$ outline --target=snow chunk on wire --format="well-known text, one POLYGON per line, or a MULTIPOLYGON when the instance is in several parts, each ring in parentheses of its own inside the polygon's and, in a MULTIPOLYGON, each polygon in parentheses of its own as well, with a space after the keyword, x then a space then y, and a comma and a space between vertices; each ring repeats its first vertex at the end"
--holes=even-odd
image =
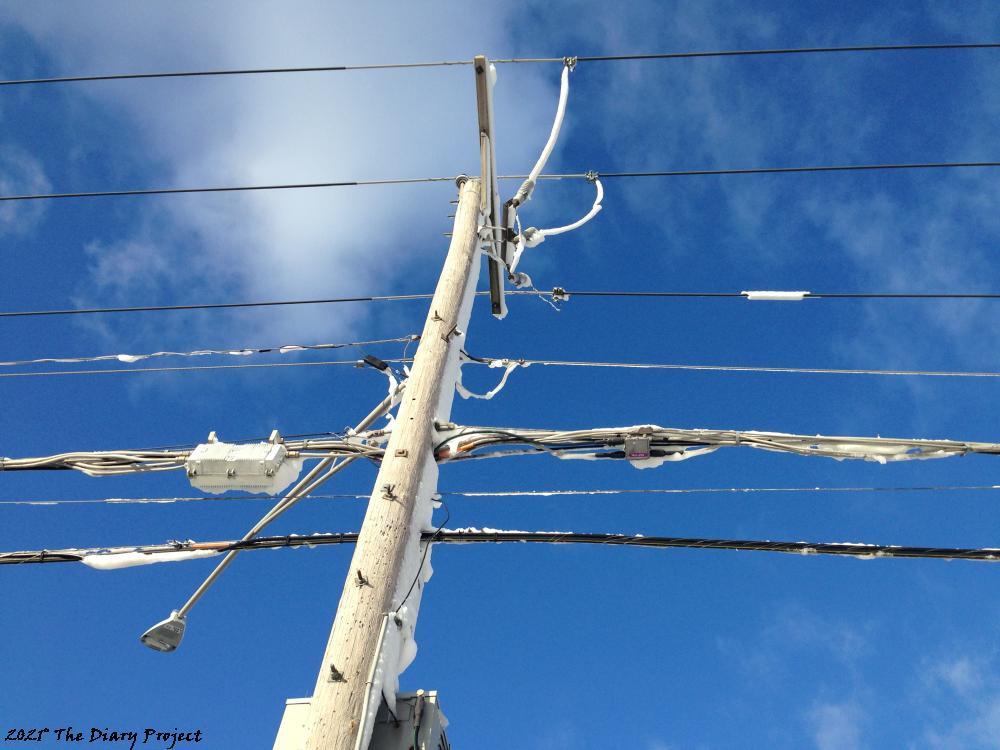
POLYGON ((111 553, 98 553, 85 555, 81 558, 81 562, 91 568, 98 570, 113 570, 159 563, 183 561, 215 556, 221 553, 221 550, 201 550, 185 550, 170 552, 147 553, 137 552, 111 553))

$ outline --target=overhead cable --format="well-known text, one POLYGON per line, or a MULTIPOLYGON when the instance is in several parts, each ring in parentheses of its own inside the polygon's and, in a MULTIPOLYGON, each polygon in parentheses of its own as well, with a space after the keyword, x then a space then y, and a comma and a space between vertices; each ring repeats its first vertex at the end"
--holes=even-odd
MULTIPOLYGON (((652 468, 668 461, 680 461, 727 447, 743 446, 777 452, 842 459, 861 459, 880 463, 939 458, 970 454, 1000 454, 1000 443, 909 438, 807 435, 776 432, 668 428, 652 425, 561 431, 534 429, 460 426, 449 423, 436 425, 438 440, 433 450, 435 458, 442 462, 512 455, 499 449, 520 445, 527 447, 514 453, 546 452, 558 458, 592 460, 627 459, 639 468, 652 468)), ((191 450, 142 450, 126 449, 110 451, 74 451, 39 457, 17 458, 0 457, 0 471, 53 470, 78 470, 94 477, 183 468, 191 450)), ((346 436, 283 441, 290 457, 317 457, 328 463, 336 456, 359 456, 380 460, 391 430, 350 431, 346 436)), ((386 398, 390 405, 394 399, 392 394, 386 398)))
POLYGON ((168 188, 146 188, 126 190, 71 192, 43 194, 33 194, 9 196, 0 196, 0 201, 15 201, 103 197, 115 197, 201 193, 214 193, 256 191, 288 190, 383 185, 396 185, 441 182, 454 182, 455 176, 446 177, 424 177, 324 182, 226 186, 168 188))
MULTIPOLYGON (((773 432, 728 430, 666 428, 655 425, 644 425, 564 431, 532 429, 460 426, 448 423, 438 426, 441 439, 435 447, 435 454, 440 461, 472 459, 476 454, 505 457, 504 447, 521 445, 536 453, 545 453, 561 459, 605 460, 610 459, 628 460, 637 468, 655 468, 666 462, 680 461, 710 453, 722 448, 741 446, 804 456, 821 456, 839 460, 856 459, 881 463, 942 458, 973 453, 1000 455, 1000 443, 875 437, 807 435, 773 432)), ((523 454, 525 449, 517 449, 517 455, 523 454)))
MULTIPOLYGON (((0 312, 0 317, 23 317, 65 315, 123 313, 177 311, 284 306, 343 303, 396 301, 432 299, 433 293, 422 293, 405 295, 379 295, 293 300, 220 303, 209 303, 178 305, 141 306, 44 310, 0 312)), ((478 294, 487 294, 485 291, 478 294)))
MULTIPOLYGON (((181 469, 193 451, 185 449, 143 450, 124 449, 109 451, 73 451, 46 456, 22 458, 0 457, 0 471, 67 470, 77 470, 94 477, 181 469)), ((282 441, 289 457, 322 458, 321 464, 328 463, 335 457, 344 456, 381 458, 383 450, 352 434, 347 437, 330 437, 282 441)))
POLYGON ((470 358, 470 362, 477 364, 486 364, 492 367, 528 366, 535 365, 561 367, 699 371, 807 374, 896 376, 909 377, 916 376, 937 377, 1000 378, 1000 371, 941 371, 919 370, 869 369, 773 367, 766 366, 654 363, 604 362, 592 361, 541 360, 510 358, 470 358))
MULTIPOLYGON (((972 292, 968 293, 926 292, 807 292, 796 293, 802 299, 1000 299, 1000 293, 972 292)), ((659 298, 739 298, 755 300, 766 299, 757 293, 744 291, 740 292, 691 292, 669 291, 569 291, 559 287, 550 292, 537 292, 539 294, 556 294, 561 296, 588 297, 659 298)), ((507 294, 535 294, 536 292, 520 292, 514 291, 507 294)), ((775 297, 770 301, 777 301, 775 297)))
MULTIPOLYGON (((125 373, 180 372, 226 370, 329 366, 358 366, 358 360, 322 360, 324 361, 296 362, 244 363, 229 365, 198 365, 171 367, 110 368, 102 369, 46 371, 35 371, 0 373, 0 378, 62 376, 121 374, 125 373)), ((395 364, 401 363, 405 364, 413 361, 412 357, 382 359, 383 362, 395 364)))
POLYGON ((19 366, 48 363, 79 363, 103 361, 116 361, 130 364, 139 361, 151 358, 176 356, 189 357, 216 355, 248 356, 257 354, 272 353, 284 354, 303 351, 315 351, 368 346, 381 344, 410 342, 419 339, 418 335, 412 334, 407 336, 346 343, 328 343, 301 345, 290 344, 266 347, 247 347, 227 349, 202 349, 190 351, 159 351, 143 354, 120 354, 74 357, 54 357, 25 360, 0 361, 0 366, 19 366))
MULTIPOLYGON (((937 44, 866 45, 761 49, 755 50, 733 50, 654 53, 639 53, 615 55, 577 56, 573 59, 579 62, 642 61, 723 57, 768 56, 807 54, 849 53, 935 50, 986 49, 1000 48, 1000 43, 947 43, 937 44)), ((553 63, 560 62, 565 58, 521 58, 493 60, 496 64, 511 63, 553 63)))
MULTIPOLYGON (((211 309, 246 308, 322 304, 425 300, 433 297, 432 293, 397 295, 377 295, 315 299, 173 305, 14 311, 0 311, 0 317, 23 317, 121 313, 185 311, 211 309)), ((554 296, 560 299, 571 297, 622 298, 734 298, 749 299, 748 292, 618 291, 575 291, 557 287, 550 292, 537 290, 507 290, 506 295, 554 296)), ((803 299, 853 299, 916 300, 938 299, 957 300, 975 300, 1000 299, 1000 293, 976 292, 965 293, 929 292, 803 292, 803 299)), ((479 291, 476 296, 489 296, 489 291, 479 291)))
MULTIPOLYGON (((766 366, 650 363, 600 362, 520 359, 514 358, 479 358, 482 362, 470 361, 474 363, 500 363, 506 368, 503 379, 504 384, 511 369, 515 366, 525 367, 533 365, 561 367, 736 372, 841 375, 861 375, 907 377, 990 378, 1000 377, 1000 371, 956 371, 819 368, 770 367, 766 366)), ((245 363, 229 365, 198 365, 171 367, 112 367, 100 369, 10 372, 0 372, 1 378, 75 376, 206 371, 296 367, 339 366, 359 366, 359 360, 321 360, 319 361, 295 362, 245 363)), ((381 360, 390 364, 412 364, 412 357, 400 357, 381 360)), ((476 397, 466 390, 464 398, 476 397)))
MULTIPOLYGON (((1000 485, 930 485, 926 486, 882 486, 860 487, 851 486, 833 487, 812 486, 798 487, 722 487, 702 488, 588 489, 494 490, 470 491, 442 491, 437 494, 448 497, 485 498, 607 496, 630 495, 723 494, 757 494, 780 493, 805 494, 830 493, 908 493, 979 491, 1000 491, 1000 485)), ((280 495, 200 496, 64 499, 0 500, 0 506, 49 507, 88 505, 167 505, 196 502, 218 502, 229 503, 249 501, 273 501, 282 499, 280 495)), ((369 500, 371 493, 309 494, 311 500, 369 500)))
MULTIPOLYGON (((425 68, 472 65, 472 60, 440 61, 354 65, 254 68, 183 71, 80 75, 18 79, 0 81, 0 86, 9 86, 66 83, 125 80, 272 74, 295 74, 319 72, 337 72, 425 68)), ((843 53, 937 50, 966 50, 999 48, 1000 43, 934 43, 928 44, 870 45, 748 50, 705 51, 588 56, 575 56, 578 62, 639 61, 696 58, 843 53)), ((523 64, 563 62, 565 58, 538 57, 534 58, 507 58, 490 60, 495 64, 523 64)))
MULTIPOLYGON (((972 162, 951 162, 777 167, 647 171, 590 172, 538 175, 536 179, 557 180, 582 179, 592 181, 599 179, 739 175, 807 173, 890 170, 954 169, 967 168, 989 168, 1000 167, 999 161, 976 161, 972 162)), ((325 188, 451 182, 455 181, 455 176, 426 177, 303 183, 285 183, 250 185, 170 188, 142 188, 138 189, 30 194, 0 196, 0 202, 17 201, 182 194, 311 189, 325 188)), ((526 180, 530 175, 500 175, 497 180, 526 180)))
MULTIPOLYGON (((585 544, 656 548, 724 549, 728 550, 778 552, 805 556, 816 555, 846 556, 858 559, 897 558, 991 561, 1000 561, 1000 549, 906 546, 859 543, 753 540, 537 531, 516 531, 471 528, 422 532, 422 541, 437 544, 501 543, 585 544)), ((308 547, 357 543, 358 533, 351 532, 259 537, 243 541, 177 542, 155 545, 91 548, 48 549, 0 553, 0 564, 39 564, 63 562, 80 562, 97 569, 108 570, 160 562, 184 560, 227 552, 288 547, 308 547)))
MULTIPOLYGON (((975 161, 973 162, 946 162, 844 165, 829 165, 786 167, 735 168, 679 170, 596 172, 550 174, 540 175, 538 179, 561 180, 576 179, 593 180, 595 175, 601 179, 667 177, 710 176, 808 173, 865 171, 892 170, 915 170, 961 168, 992 168, 1000 166, 1000 161, 975 161)), ((498 176, 498 179, 524 179, 522 175, 498 176)))

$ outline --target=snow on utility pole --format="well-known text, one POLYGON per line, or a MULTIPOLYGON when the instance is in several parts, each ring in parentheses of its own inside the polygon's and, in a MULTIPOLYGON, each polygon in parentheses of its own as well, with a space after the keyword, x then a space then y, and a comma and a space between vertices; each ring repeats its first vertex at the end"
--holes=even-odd
POLYGON ((385 695, 392 708, 398 675, 415 653, 412 635, 427 567, 420 537, 430 524, 439 471, 433 453, 436 421, 449 422, 457 375, 480 268, 481 243, 479 233, 481 187, 478 178, 459 179, 459 197, 451 243, 430 307, 423 332, 364 519, 312 697, 306 747, 310 750, 354 750, 367 748, 377 708, 385 695))

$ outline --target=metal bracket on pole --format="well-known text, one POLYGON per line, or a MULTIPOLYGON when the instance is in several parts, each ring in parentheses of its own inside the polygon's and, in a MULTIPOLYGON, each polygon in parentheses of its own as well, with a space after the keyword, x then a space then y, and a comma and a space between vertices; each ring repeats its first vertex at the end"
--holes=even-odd
POLYGON ((511 261, 500 225, 500 202, 496 169, 494 116, 492 90, 495 78, 495 70, 484 55, 479 55, 474 58, 476 86, 482 184, 481 210, 488 226, 488 235, 491 239, 493 252, 488 258, 491 311, 496 318, 502 319, 507 313, 504 295, 505 277, 511 261))

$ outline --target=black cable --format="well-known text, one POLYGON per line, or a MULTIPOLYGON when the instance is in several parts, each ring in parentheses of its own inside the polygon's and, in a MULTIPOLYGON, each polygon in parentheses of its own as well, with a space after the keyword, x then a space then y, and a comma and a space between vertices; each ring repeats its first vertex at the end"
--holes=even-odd
POLYGON ((590 56, 577 56, 576 61, 583 62, 683 59, 697 58, 782 55, 902 51, 976 49, 993 49, 1000 48, 1000 43, 949 43, 935 44, 874 45, 798 48, 785 48, 749 50, 713 51, 590 56))
MULTIPOLYGON (((106 308, 91 308, 0 312, 0 317, 22 317, 64 315, 122 313, 145 312, 176 311, 211 309, 248 308, 280 306, 344 303, 413 300, 431 299, 434 294, 425 294, 364 296, 299 300, 193 304, 183 305, 137 306, 106 308)), ((482 292, 478 294, 488 294, 488 292, 482 292)))
MULTIPOLYGON (((1000 299, 1000 293, 887 293, 877 292, 847 293, 803 292, 803 298, 808 299, 1000 299)), ((582 291, 560 290, 571 297, 674 298, 746 298, 745 294, 738 292, 649 292, 627 291, 582 291)), ((530 291, 514 290, 506 294, 536 294, 530 291)), ((548 292, 539 292, 539 294, 551 294, 548 292)))
MULTIPOLYGON (((305 189, 356 186, 412 184, 453 181, 455 176, 436 176, 430 177, 307 183, 291 183, 256 185, 176 188, 149 188, 129 190, 95 191, 0 196, 0 201, 15 201, 178 194, 305 189)), ((769 174, 887 170, 943 169, 948 168, 985 168, 1000 167, 1000 161, 980 161, 974 162, 908 163, 900 164, 838 165, 793 167, 741 168, 636 172, 596 172, 601 179, 625 178, 769 174)), ((540 174, 539 179, 561 180, 566 179, 590 179, 594 173, 540 174)), ((502 180, 524 179, 526 175, 503 175, 496 178, 502 180)))
MULTIPOLYGON (((864 558, 958 559, 996 562, 1000 559, 1000 549, 904 546, 877 544, 726 539, 562 532, 486 531, 475 529, 439 530, 422 533, 422 541, 429 543, 509 543, 587 544, 660 548, 719 549, 743 551, 777 552, 800 555, 832 555, 864 558)), ((21 551, 0 553, 0 565, 33 563, 78 562, 85 556, 140 551, 150 554, 188 549, 172 543, 139 547, 21 551)), ((202 543, 191 549, 213 549, 220 552, 287 547, 356 543, 359 535, 355 532, 343 533, 257 537, 246 541, 202 543)))
POLYGON ((421 575, 424 564, 432 543, 437 539, 450 518, 450 511, 446 503, 438 496, 440 501, 444 508, 446 513, 446 517, 429 538, 426 538, 426 534, 422 534, 422 539, 425 543, 423 554, 415 576, 406 594, 394 610, 394 614, 398 614, 399 611, 408 599, 421 575))
MULTIPOLYGON (((82 75, 8 80, 0 81, 0 86, 48 84, 124 80, 271 74, 281 74, 441 67, 472 65, 473 60, 455 60, 413 63, 263 68, 227 69, 188 71, 82 75)), ((1000 43, 943 43, 935 44, 877 45, 746 50, 686 52, 588 56, 575 56, 576 62, 598 62, 640 60, 661 60, 718 57, 763 56, 798 54, 809 54, 937 50, 991 49, 1000 47, 1000 43)), ((491 60, 495 64, 564 62, 565 57, 544 58, 506 58, 491 60)))
MULTIPOLYGON (((1000 166, 1000 161, 977 161, 975 162, 947 162, 884 164, 809 166, 795 167, 732 168, 691 170, 671 170, 640 172, 598 172, 599 179, 626 178, 738 175, 862 171, 966 168, 991 168, 1000 166)), ((561 175, 540 175, 544 179, 557 179, 586 178, 586 174, 573 173, 561 175)), ((499 179, 521 179, 521 176, 499 177, 499 179)))
POLYGON ((0 196, 0 201, 17 201, 70 198, 103 197, 199 193, 297 189, 357 186, 361 183, 354 181, 345 181, 341 182, 332 182, 238 186, 205 187, 187 188, 148 188, 131 190, 93 191, 66 193, 22 195, 14 196, 0 196))
POLYGON ((7 80, 0 81, 0 86, 7 86, 123 80, 229 76, 242 75, 281 74, 323 72, 339 72, 388 69, 421 68, 469 65, 473 64, 473 60, 461 60, 418 63, 379 64, 369 65, 289 67, 205 70, 191 71, 83 75, 7 80))
MULTIPOLYGON (((15 311, 0 311, 0 317, 24 317, 147 312, 182 311, 324 304, 423 300, 433 298, 432 292, 423 294, 383 295, 298 300, 151 306, 15 311)), ((1000 299, 1000 293, 885 293, 879 292, 849 293, 806 292, 802 295, 806 299, 1000 299)), ((577 291, 560 289, 560 293, 573 297, 640 298, 734 298, 746 299, 746 295, 738 292, 612 291, 577 291)), ((505 293, 510 296, 550 296, 552 292, 528 290, 509 290, 505 293)), ((476 296, 487 296, 489 291, 479 291, 476 296)))

